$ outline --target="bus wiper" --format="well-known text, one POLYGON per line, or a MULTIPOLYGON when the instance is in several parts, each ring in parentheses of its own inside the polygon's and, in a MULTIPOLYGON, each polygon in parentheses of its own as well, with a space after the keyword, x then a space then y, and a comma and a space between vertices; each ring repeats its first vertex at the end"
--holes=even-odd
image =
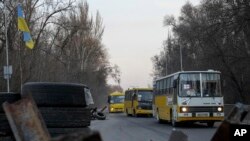
POLYGON ((189 95, 185 96, 188 97, 190 98, 194 96, 189 95))
POLYGON ((187 100, 186 98, 184 101, 181 102, 186 102, 187 104, 188 105, 191 100, 191 99, 190 95, 187 100))

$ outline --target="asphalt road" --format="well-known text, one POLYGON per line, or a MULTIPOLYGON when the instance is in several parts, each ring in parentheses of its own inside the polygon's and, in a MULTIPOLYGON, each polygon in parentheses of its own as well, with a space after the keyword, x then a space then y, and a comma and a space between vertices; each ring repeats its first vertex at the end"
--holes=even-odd
MULTIPOLYGON (((95 120, 91 122, 91 126, 90 127, 91 129, 99 131, 101 134, 103 141, 168 141, 173 128, 170 124, 166 123, 167 124, 159 124, 154 118, 150 117, 128 117, 124 114, 123 113, 120 113, 116 114, 108 114, 106 120, 95 120)), ((216 123, 214 128, 210 128, 205 125, 207 124, 198 124, 184 125, 180 127, 175 128, 175 130, 179 130, 185 133, 188 137, 188 141, 210 141, 213 135, 216 131, 219 126, 220 123, 216 123)))

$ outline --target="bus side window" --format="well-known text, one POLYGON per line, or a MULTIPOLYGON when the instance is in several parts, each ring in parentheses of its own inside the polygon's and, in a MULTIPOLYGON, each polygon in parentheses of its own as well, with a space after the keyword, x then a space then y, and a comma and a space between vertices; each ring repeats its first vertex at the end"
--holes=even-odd
POLYGON ((166 89, 167 82, 166 84, 166 79, 163 79, 163 94, 166 94, 167 90, 166 92, 167 87, 166 89))
POLYGON ((173 91, 174 85, 173 86, 174 81, 173 83, 173 78, 172 77, 168 79, 170 79, 169 82, 170 87, 169 85, 170 89, 169 91, 170 95, 173 95, 173 91))
POLYGON ((160 94, 160 81, 157 81, 157 94, 160 94))
POLYGON ((130 90, 128 93, 128 100, 132 100, 132 95, 130 90))
POLYGON ((173 104, 176 104, 177 102, 177 97, 179 89, 178 91, 179 87, 178 86, 178 75, 175 75, 173 78, 173 93, 172 91, 173 99, 173 104))
POLYGON ((133 93, 132 98, 132 100, 137 100, 137 96, 136 93, 133 93))
POLYGON ((170 78, 167 78, 167 87, 168 91, 167 92, 169 96, 170 94, 170 78))
POLYGON ((173 88, 177 88, 177 80, 175 80, 177 79, 173 80, 173 88))
POLYGON ((160 94, 162 94, 163 86, 163 81, 161 79, 160 84, 160 94))
POLYGON ((161 85, 161 94, 163 94, 164 85, 164 81, 162 80, 160 81, 161 85))
POLYGON ((127 98, 127 92, 125 90, 125 95, 124 100, 128 99, 127 98))

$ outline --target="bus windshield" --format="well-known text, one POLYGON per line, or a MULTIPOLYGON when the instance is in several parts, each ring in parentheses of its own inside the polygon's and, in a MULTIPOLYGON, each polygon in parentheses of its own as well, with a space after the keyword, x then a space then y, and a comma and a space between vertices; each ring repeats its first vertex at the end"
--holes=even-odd
POLYGON ((218 74, 211 74, 207 73, 209 74, 202 74, 202 89, 203 97, 208 97, 221 96, 220 81, 220 75, 218 74))
POLYGON ((122 95, 118 96, 111 96, 110 103, 123 103, 124 101, 124 96, 122 95))
POLYGON ((186 74, 180 74, 179 96, 184 97, 202 97, 200 96, 206 97, 210 97, 221 96, 220 83, 220 78, 219 74, 211 73, 205 73, 199 74, 201 73, 196 73, 190 74, 192 73, 188 73, 186 74))
POLYGON ((139 91, 138 94, 138 101, 147 101, 151 102, 153 98, 153 96, 152 91, 139 91))

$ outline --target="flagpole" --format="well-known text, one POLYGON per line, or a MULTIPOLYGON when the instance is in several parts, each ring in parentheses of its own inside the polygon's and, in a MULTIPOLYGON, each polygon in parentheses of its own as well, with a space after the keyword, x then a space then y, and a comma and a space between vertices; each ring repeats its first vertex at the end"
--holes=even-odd
MULTIPOLYGON (((23 79, 22 72, 23 74, 22 67, 22 60, 21 51, 21 47, 20 45, 19 48, 19 58, 20 72, 20 87, 22 91, 22 85, 23 81, 21 80, 23 79)), ((19 44, 21 45, 21 43, 19 44)))
MULTIPOLYGON (((9 60, 8 47, 8 35, 7 31, 8 33, 7 22, 7 8, 5 4, 5 0, 3 0, 4 12, 4 18, 5 16, 4 20, 5 24, 5 29, 6 43, 6 58, 7 72, 9 73, 9 60)), ((10 88, 9 84, 10 74, 7 75, 9 76, 6 77, 7 79, 6 78, 7 82, 7 92, 10 92, 10 88)))

